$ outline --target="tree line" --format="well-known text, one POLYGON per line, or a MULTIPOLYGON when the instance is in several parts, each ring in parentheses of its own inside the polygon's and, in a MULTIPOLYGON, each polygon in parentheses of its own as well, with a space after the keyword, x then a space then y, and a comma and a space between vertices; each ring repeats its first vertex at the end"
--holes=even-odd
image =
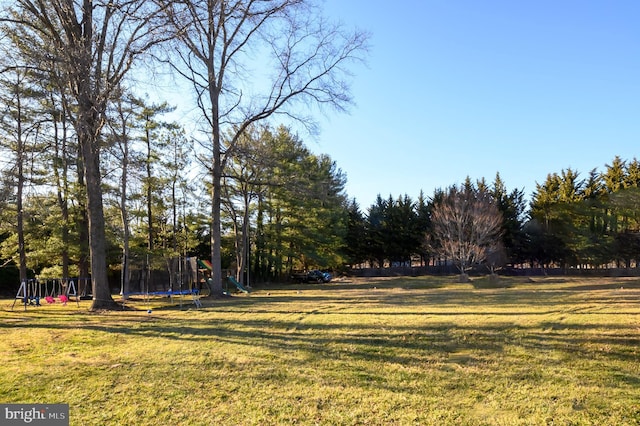
POLYGON ((574 268, 595 269, 612 267, 637 268, 640 256, 640 164, 635 158, 629 162, 616 156, 600 173, 595 168, 583 179, 577 171, 568 168, 558 173, 550 173, 542 183, 538 183, 528 202, 522 189, 508 190, 498 173, 491 185, 483 178, 474 183, 468 176, 462 185, 437 190, 428 198, 421 193, 416 201, 407 196, 384 199, 379 196, 374 204, 363 212, 354 201, 349 206, 348 254, 350 263, 377 267, 395 265, 438 265, 450 263, 463 272, 476 265, 492 272, 501 267, 574 268))
POLYGON ((611 163, 605 165, 604 171, 591 170, 583 179, 577 171, 569 168, 558 173, 549 174, 544 182, 535 186, 530 209, 530 218, 525 227, 531 246, 535 248, 530 254, 529 260, 545 265, 554 263, 563 266, 597 268, 612 266, 629 268, 637 265, 640 254, 640 164, 635 158, 630 161, 615 157, 611 163))
POLYGON ((498 172, 490 185, 484 178, 474 182, 468 176, 463 184, 437 189, 429 198, 422 193, 414 201, 408 194, 397 198, 390 196, 386 199, 378 196, 376 202, 363 212, 354 200, 349 205, 348 257, 351 264, 371 267, 449 265, 456 266, 463 275, 470 268, 485 264, 492 270, 509 264, 520 263, 527 257, 527 248, 525 226, 527 218, 527 205, 523 190, 518 189, 508 190, 498 172))
MULTIPOLYGON (((16 211, 15 228, 6 238, 16 235, 21 279, 27 278, 25 203, 33 201, 24 191, 38 177, 49 185, 51 176, 35 176, 38 168, 30 166, 35 157, 56 152, 54 173, 57 208, 63 217, 59 223, 63 241, 77 237, 80 275, 90 276, 93 293, 92 309, 114 308, 108 278, 112 224, 105 194, 106 180, 119 168, 111 165, 111 148, 127 168, 137 161, 146 162, 141 178, 146 189, 140 210, 147 212, 147 250, 154 251, 154 240, 161 232, 173 232, 168 225, 153 224, 155 188, 162 186, 153 170, 153 148, 150 141, 141 159, 129 152, 127 142, 110 140, 124 137, 132 113, 119 104, 136 95, 139 79, 152 80, 156 68, 169 70, 191 90, 194 106, 195 129, 190 132, 201 166, 206 170, 209 187, 208 220, 214 293, 222 294, 222 240, 223 182, 227 164, 248 128, 281 115, 312 129, 314 122, 305 112, 310 105, 343 110, 350 102, 350 66, 365 59, 369 34, 325 20, 318 2, 307 0, 228 1, 124 0, 97 1, 87 0, 2 0, 0 13, 3 87, 8 100, 3 143, 9 154, 4 170, 12 171, 4 199, 16 211)), ((124 172, 117 185, 121 192, 120 211, 129 200, 130 179, 124 172)), ((136 212, 121 214, 120 221, 136 220, 136 212)), ((178 190, 177 178, 184 175, 178 172, 169 188, 178 190)), ((174 212, 168 223, 175 228, 178 215, 174 212)), ((150 138, 151 129, 145 129, 143 137, 150 138)), ((62 241, 63 251, 73 247, 62 241)), ((126 271, 126 254, 121 267, 126 271)))

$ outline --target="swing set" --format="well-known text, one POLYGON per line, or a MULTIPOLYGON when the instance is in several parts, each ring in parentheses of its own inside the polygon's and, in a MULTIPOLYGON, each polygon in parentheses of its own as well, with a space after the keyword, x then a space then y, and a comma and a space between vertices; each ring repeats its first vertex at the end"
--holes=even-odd
POLYGON ((78 308, 81 297, 78 293, 74 280, 59 279, 55 280, 46 280, 42 282, 38 279, 30 279, 22 281, 19 288, 12 305, 12 311, 19 299, 24 306, 25 312, 28 306, 41 307, 43 299, 48 304, 56 303, 56 299, 64 306, 72 299, 69 298, 74 298, 78 308))
MULTIPOLYGON (((193 257, 180 257, 159 259, 161 263, 147 256, 143 260, 129 269, 128 273, 130 278, 128 284, 122 288, 123 306, 131 297, 140 296, 148 304, 151 298, 157 297, 169 299, 172 304, 177 297, 181 307, 185 303, 192 303, 197 308, 203 307, 200 298, 210 294, 210 288, 206 279, 210 276, 210 268, 205 261, 201 261, 193 257)), ((23 304, 25 312, 29 306, 37 307, 58 302, 64 305, 74 300, 79 308, 79 301, 92 297, 86 295, 89 279, 53 279, 41 280, 36 278, 22 281, 16 295, 11 308, 13 310, 19 301, 23 304)))

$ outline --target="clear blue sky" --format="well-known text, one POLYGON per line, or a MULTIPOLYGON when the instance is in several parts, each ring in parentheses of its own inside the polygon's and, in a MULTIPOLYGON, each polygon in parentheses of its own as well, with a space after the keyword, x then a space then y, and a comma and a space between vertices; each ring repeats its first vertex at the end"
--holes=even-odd
POLYGON ((430 197, 435 189, 462 182, 468 174, 473 180, 484 177, 491 183, 498 171, 509 189, 523 188, 527 196, 550 174, 571 167, 585 177, 592 168, 603 169, 617 154, 627 161, 640 156, 640 1, 594 0, 510 0, 400 0, 393 2, 378 0, 326 0, 326 15, 372 33, 369 66, 357 68, 353 91, 356 104, 349 115, 330 114, 321 121, 321 135, 314 141, 305 141, 312 150, 330 155, 348 177, 347 192, 365 211, 380 193, 383 198, 407 194, 416 199, 421 189, 430 197))

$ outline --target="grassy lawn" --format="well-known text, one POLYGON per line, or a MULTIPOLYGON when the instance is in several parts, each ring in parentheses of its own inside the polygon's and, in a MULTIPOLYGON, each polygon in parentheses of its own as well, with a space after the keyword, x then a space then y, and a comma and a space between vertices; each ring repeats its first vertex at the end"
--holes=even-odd
POLYGON ((274 286, 223 300, 203 300, 204 308, 195 310, 186 300, 182 307, 162 300, 132 302, 130 311, 88 313, 88 302, 29 307, 25 312, 19 303, 11 312, 11 300, 0 300, 0 403, 69 403, 72 425, 259 425, 288 424, 361 425, 640 425, 640 279, 503 278, 498 288, 480 278, 469 284, 457 284, 452 277, 355 280, 321 285, 274 286))

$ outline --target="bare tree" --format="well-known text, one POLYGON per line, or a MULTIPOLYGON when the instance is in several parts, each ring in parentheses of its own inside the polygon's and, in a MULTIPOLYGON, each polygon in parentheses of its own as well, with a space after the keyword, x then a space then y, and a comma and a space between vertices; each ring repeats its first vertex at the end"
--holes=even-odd
POLYGON ((453 260, 461 273, 461 279, 466 280, 466 271, 474 265, 484 262, 488 254, 500 238, 500 233, 502 222, 502 216, 490 194, 485 191, 467 187, 458 188, 453 185, 441 200, 434 205, 432 216, 432 226, 434 237, 441 255, 453 260))
POLYGON ((84 181, 86 188, 93 299, 92 309, 110 308, 114 305, 107 279, 105 224, 101 183, 101 132, 105 122, 106 109, 118 87, 132 67, 134 59, 160 41, 154 22, 157 10, 152 3, 141 0, 15 0, 13 6, 2 20, 7 23, 19 26, 39 40, 39 47, 32 52, 50 57, 56 65, 55 77, 61 77, 68 88, 70 96, 66 101, 73 104, 67 111, 74 111, 73 121, 78 139, 80 155, 84 169, 84 181))
POLYGON ((313 128, 313 120, 301 113, 310 105, 324 105, 343 110, 350 102, 347 67, 353 61, 360 61, 366 51, 367 34, 360 32, 347 32, 337 25, 331 24, 322 18, 312 0, 155 0, 166 7, 167 17, 179 35, 169 58, 171 64, 193 87, 204 124, 203 131, 208 142, 207 149, 210 157, 208 169, 212 182, 211 258, 213 267, 214 293, 222 294, 221 259, 221 204, 223 168, 239 139, 250 125, 278 114, 297 120, 313 128), (228 139, 221 136, 228 129, 231 135, 228 139))

